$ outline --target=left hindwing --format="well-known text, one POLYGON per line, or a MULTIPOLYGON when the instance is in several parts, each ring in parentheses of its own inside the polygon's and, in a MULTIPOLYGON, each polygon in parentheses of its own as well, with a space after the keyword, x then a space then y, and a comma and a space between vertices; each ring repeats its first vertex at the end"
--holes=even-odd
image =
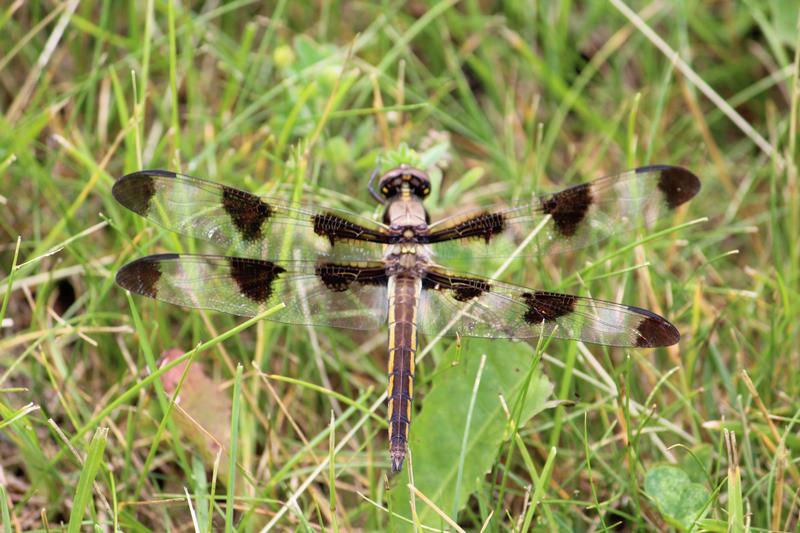
POLYGON ((445 334, 469 337, 500 338, 530 338, 550 336, 612 346, 648 347, 667 346, 677 343, 680 337, 676 328, 663 317, 641 308, 588 298, 523 288, 468 274, 458 273, 431 265, 424 280, 419 312, 419 331, 431 335, 439 334, 447 328, 445 334))
POLYGON ((221 256, 178 254, 160 254, 141 258, 125 265, 118 273, 116 279, 118 284, 134 293, 182 306, 214 310, 241 316, 255 316, 281 303, 285 304, 284 308, 269 316, 269 320, 283 323, 326 326, 364 330, 378 329, 385 324, 388 313, 387 300, 387 278, 383 262, 344 263, 304 261, 271 261, 221 256))

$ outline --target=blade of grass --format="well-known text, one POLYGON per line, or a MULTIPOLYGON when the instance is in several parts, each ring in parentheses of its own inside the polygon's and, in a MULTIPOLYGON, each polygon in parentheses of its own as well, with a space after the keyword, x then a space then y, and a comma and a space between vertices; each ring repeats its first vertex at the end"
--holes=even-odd
POLYGON ((237 364, 236 373, 234 380, 233 401, 231 419, 229 459, 229 469, 226 496, 225 523, 225 528, 226 532, 230 532, 234 531, 233 514, 235 507, 237 462, 237 446, 239 435, 239 425, 241 406, 241 393, 243 370, 243 365, 237 364))
POLYGON ((89 504, 92 493, 93 484, 103 459, 103 455, 107 441, 108 433, 108 428, 98 428, 92 438, 76 489, 67 529, 69 533, 78 533, 82 528, 82 522, 86 507, 89 504))
POLYGON ((416 487, 409 482, 408 487, 411 493, 416 497, 420 499, 451 527, 458 532, 465 533, 465 530, 459 526, 459 525, 431 500, 426 496, 416 487))
POLYGON ((551 447, 541 473, 535 485, 535 489, 531 499, 531 503, 527 510, 523 524, 522 531, 529 531, 530 525, 536 510, 539 504, 543 500, 547 486, 550 482, 553 469, 557 453, 557 448, 551 447))
POLYGON ((17 264, 19 257, 19 253, 22 241, 21 236, 18 236, 15 247, 11 266, 7 280, 6 289, 3 299, 2 305, 0 308, 0 327, 1 329, 7 311, 9 300, 11 295, 14 278, 17 271, 17 264))
POLYGON ((300 386, 309 390, 320 393, 335 399, 346 405, 351 406, 364 412, 371 415, 373 419, 384 427, 388 427, 387 421, 383 418, 370 411, 363 405, 347 396, 332 390, 320 386, 313 383, 290 377, 276 374, 269 374, 263 376, 268 379, 278 381, 300 386))
POLYGON ((339 529, 336 505, 336 487, 335 464, 335 432, 334 428, 335 414, 332 410, 329 426, 329 473, 329 506, 332 522, 333 532, 338 533, 339 529))
POLYGON ((9 507, 8 504, 8 496, 4 485, 0 483, 0 516, 2 519, 3 533, 12 533, 12 525, 9 507))
POLYGON ((734 433, 724 429, 724 435, 728 461, 727 476, 728 498, 727 510, 728 518, 728 531, 737 533, 745 531, 744 517, 743 496, 741 482, 741 474, 738 462, 738 453, 736 447, 736 438, 734 433))
POLYGON ((172 100, 171 105, 171 113, 170 117, 173 148, 172 153, 173 163, 176 168, 181 169, 180 145, 181 146, 180 124, 178 115, 179 111, 179 99, 177 77, 177 48, 175 28, 175 9, 173 3, 167 3, 167 11, 169 50, 168 56, 169 64, 169 77, 170 95, 172 100))

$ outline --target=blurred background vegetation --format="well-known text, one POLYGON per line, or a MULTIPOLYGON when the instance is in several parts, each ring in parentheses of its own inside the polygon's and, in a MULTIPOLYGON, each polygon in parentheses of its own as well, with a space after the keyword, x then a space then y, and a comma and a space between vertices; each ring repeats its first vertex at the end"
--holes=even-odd
POLYGON ((532 1, 214 2, 41 0, 0 5, 0 519, 7 531, 96 525, 127 530, 305 529, 368 530, 426 528, 577 530, 735 529, 796 530, 800 511, 799 373, 800 204, 797 185, 798 5, 793 0, 536 2, 532 1), (515 201, 643 164, 681 164, 701 176, 703 190, 643 246, 644 235, 623 235, 581 253, 513 264, 503 280, 639 305, 667 315, 684 334, 680 344, 665 350, 631 351, 553 341, 542 349, 522 343, 447 339, 433 343, 417 374, 412 446, 413 471, 389 480, 383 405, 376 401, 386 387, 386 331, 359 333, 245 322, 228 316, 186 310, 127 296, 112 281, 121 264, 147 253, 196 249, 194 244, 147 224, 116 205, 109 191, 116 177, 141 168, 170 168, 255 192, 297 191, 305 198, 374 216, 379 212, 364 188, 379 155, 412 149, 436 181, 430 204, 435 218, 500 198, 515 201), (437 455, 437 442, 465 433, 452 414, 466 407, 484 353, 487 376, 499 376, 489 409, 474 411, 469 453, 437 455), (175 367, 157 372, 157 357, 171 348, 175 367), (513 391, 500 385, 507 369, 517 372, 513 391), (528 408, 514 411, 521 390, 531 392, 528 408), (185 376, 177 363, 189 357, 194 363, 185 376), (476 471, 461 477, 465 457, 476 471), (179 385, 181 403, 169 403, 179 385))

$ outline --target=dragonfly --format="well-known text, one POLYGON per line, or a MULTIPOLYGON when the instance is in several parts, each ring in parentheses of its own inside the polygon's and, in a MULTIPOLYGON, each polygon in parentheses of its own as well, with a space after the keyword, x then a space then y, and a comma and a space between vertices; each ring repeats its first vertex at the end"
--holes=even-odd
POLYGON ((664 317, 643 308, 580 296, 527 288, 446 267, 467 251, 473 260, 487 260, 508 254, 509 244, 527 243, 517 257, 526 258, 576 249, 652 222, 689 201, 700 190, 700 180, 690 171, 679 166, 651 165, 591 181, 514 205, 480 207, 433 222, 423 202, 431 191, 431 180, 424 171, 404 163, 379 177, 374 171, 368 183, 369 192, 383 207, 382 221, 344 210, 301 203, 280 197, 260 196, 221 184, 165 170, 143 170, 122 176, 113 186, 113 196, 122 206, 173 232, 208 241, 220 249, 221 255, 163 253, 141 257, 121 267, 115 281, 130 292, 173 304, 253 317, 282 303, 283 307, 267 319, 283 323, 365 330, 388 327, 388 368, 387 415, 390 464, 393 472, 400 472, 407 451, 419 334, 488 338, 529 339, 552 337, 610 346, 650 348, 674 345, 681 339, 678 329, 664 317))

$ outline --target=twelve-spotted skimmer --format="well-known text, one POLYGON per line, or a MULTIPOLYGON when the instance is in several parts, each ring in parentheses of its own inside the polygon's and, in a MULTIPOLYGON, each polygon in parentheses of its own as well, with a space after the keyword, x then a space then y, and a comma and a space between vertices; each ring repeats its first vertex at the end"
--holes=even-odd
POLYGON ((159 254, 140 258, 124 266, 117 274, 117 284, 132 292, 183 306, 208 309, 252 317, 283 301, 285 307, 269 318, 278 322, 370 330, 388 323, 388 411, 391 466, 394 472, 400 471, 407 448, 418 332, 435 335, 448 327, 447 334, 471 337, 523 339, 548 336, 613 346, 648 348, 676 344, 681 335, 665 318, 641 308, 599 300, 520 287, 447 269, 439 264, 468 249, 477 258, 497 257, 510 243, 529 237, 523 256, 576 248, 650 221, 690 200, 700 189, 698 177, 683 168, 663 165, 648 166, 589 182, 514 207, 480 209, 432 223, 422 202, 430 192, 430 178, 421 170, 403 164, 380 177, 377 194, 370 179, 370 193, 385 206, 382 223, 346 211, 298 205, 168 171, 146 170, 126 175, 115 183, 112 194, 123 206, 170 230, 205 240, 221 247, 228 255, 159 254), (532 230, 544 222, 539 231, 531 238, 532 230))

